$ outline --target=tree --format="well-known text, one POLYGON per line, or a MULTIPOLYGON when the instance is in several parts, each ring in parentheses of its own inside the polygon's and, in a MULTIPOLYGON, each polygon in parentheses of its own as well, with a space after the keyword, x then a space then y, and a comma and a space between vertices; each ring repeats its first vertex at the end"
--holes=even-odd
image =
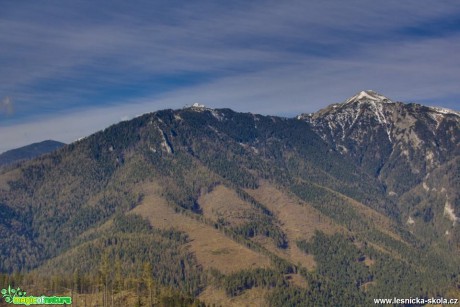
POLYGON ((109 263, 109 258, 108 253, 107 251, 103 253, 99 272, 100 274, 100 284, 102 284, 103 288, 103 306, 107 306, 108 304, 108 293, 109 273, 110 275, 109 268, 110 268, 109 263))
POLYGON ((154 281, 152 275, 152 267, 150 263, 151 262, 146 262, 145 264, 144 262, 143 273, 143 281, 148 290, 149 296, 149 305, 150 307, 153 306, 153 297, 154 281))
POLYGON ((81 286, 82 282, 81 281, 81 277, 80 273, 78 269, 77 268, 74 272, 73 277, 73 290, 78 293, 81 293, 82 291, 81 286))
POLYGON ((115 262, 115 274, 114 287, 116 292, 119 292, 123 290, 124 288, 123 278, 122 273, 122 265, 121 261, 119 257, 118 256, 115 262))

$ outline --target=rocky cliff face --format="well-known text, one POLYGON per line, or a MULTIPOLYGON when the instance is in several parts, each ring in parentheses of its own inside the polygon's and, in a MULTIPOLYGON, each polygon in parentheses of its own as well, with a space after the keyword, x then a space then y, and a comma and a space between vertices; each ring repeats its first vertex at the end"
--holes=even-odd
POLYGON ((460 213, 459 171, 460 167, 460 113, 456 111, 410 103, 394 102, 388 98, 373 91, 362 91, 344 102, 331 105, 313 114, 302 114, 297 118, 309 122, 321 138, 345 156, 349 156, 363 170, 379 179, 385 187, 387 195, 394 198, 402 217, 410 228, 421 235, 435 239, 443 236, 453 240, 453 244, 458 244, 458 224, 460 213))
POLYGON ((407 104, 392 101, 388 98, 373 91, 363 91, 343 102, 331 105, 317 113, 300 115, 299 118, 309 122, 317 133, 327 142, 343 154, 349 156, 366 171, 373 175, 378 177, 387 185, 388 193, 402 194, 421 182, 425 176, 438 167, 450 161, 460 154, 460 113, 452 110, 424 106, 417 104, 407 104))

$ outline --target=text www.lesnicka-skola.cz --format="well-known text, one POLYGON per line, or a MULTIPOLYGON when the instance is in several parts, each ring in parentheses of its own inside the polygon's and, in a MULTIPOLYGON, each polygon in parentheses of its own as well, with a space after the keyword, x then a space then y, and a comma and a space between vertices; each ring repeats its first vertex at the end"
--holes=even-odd
POLYGON ((374 303, 377 304, 460 304, 459 299, 453 298, 450 299, 441 297, 442 298, 417 298, 419 297, 413 298, 399 298, 393 297, 395 298, 387 298, 383 299, 379 298, 374 299, 374 303))

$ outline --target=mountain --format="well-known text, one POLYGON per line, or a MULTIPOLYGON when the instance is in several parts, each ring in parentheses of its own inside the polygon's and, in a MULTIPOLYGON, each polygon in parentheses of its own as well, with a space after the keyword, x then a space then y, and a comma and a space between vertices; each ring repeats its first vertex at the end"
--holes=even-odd
POLYGON ((395 199, 402 220, 407 221, 411 228, 426 237, 437 240, 441 237, 446 237, 459 245, 458 227, 454 227, 460 219, 460 183, 459 178, 460 158, 460 112, 436 107, 429 107, 413 103, 394 102, 388 98, 373 91, 362 91, 344 102, 331 105, 313 114, 303 114, 298 118, 311 124, 314 131, 333 148, 350 158, 364 171, 376 178, 384 185, 387 195, 395 199))
POLYGON ((401 194, 420 182, 430 171, 460 155, 460 112, 439 108, 428 107, 417 104, 406 104, 399 102, 395 102, 373 91, 363 91, 340 104, 334 104, 314 114, 302 115, 298 117, 312 124, 314 130, 327 142, 336 149, 350 157, 367 172, 374 176, 378 176, 386 185, 389 193, 401 194), (395 174, 407 173, 407 179, 395 181, 395 174))
POLYGON ((32 159, 41 155, 55 150, 65 145, 66 144, 56 141, 50 140, 46 140, 41 142, 35 143, 28 145, 15 149, 10 150, 0 154, 0 167, 6 165, 12 164, 19 161, 27 160, 32 159))
MULTIPOLYGON (((386 164, 393 156, 382 151, 379 162, 372 162, 371 148, 365 150, 354 148, 369 139, 348 133, 338 145, 321 130, 321 123, 333 122, 333 107, 321 113, 290 118, 235 112, 229 109, 210 109, 200 104, 189 108, 157 111, 115 125, 55 151, 0 172, 0 271, 0 282, 18 282, 56 292, 73 289, 74 299, 107 301, 109 293, 117 304, 130 305, 136 297, 138 305, 154 301, 197 299, 204 303, 226 306, 257 305, 287 306, 304 305, 370 305, 376 297, 447 297, 456 291, 459 275, 458 227, 434 206, 429 231, 420 226, 425 213, 414 214, 441 196, 434 194, 425 199, 416 182, 412 185, 398 183, 396 172, 386 164), (409 210, 415 222, 409 225, 405 219, 409 210), (450 236, 438 233, 449 225, 450 236), (354 135, 349 142, 357 145, 345 147, 348 135, 354 135), (442 218, 451 222, 441 226, 442 218), (393 188, 401 194, 388 193, 393 188), (381 162, 382 168, 371 168, 381 162)), ((439 164, 432 167, 427 182, 431 194, 434 184, 444 184, 446 193, 454 193, 458 173, 458 154, 449 155, 440 149, 439 164)), ((392 146, 394 135, 389 135, 370 107, 364 107, 353 126, 361 126, 370 138, 382 137, 388 139, 387 146, 392 146)), ((367 91, 336 107, 346 118, 348 107, 358 109, 364 98, 374 101, 377 109, 390 101, 367 91)), ((450 114, 443 114, 445 119, 439 123, 456 129, 450 114)), ((457 214, 457 202, 450 197, 448 214, 457 214)), ((442 140, 452 148, 458 145, 451 137, 442 140)), ((391 117, 384 117, 389 126, 391 117)))

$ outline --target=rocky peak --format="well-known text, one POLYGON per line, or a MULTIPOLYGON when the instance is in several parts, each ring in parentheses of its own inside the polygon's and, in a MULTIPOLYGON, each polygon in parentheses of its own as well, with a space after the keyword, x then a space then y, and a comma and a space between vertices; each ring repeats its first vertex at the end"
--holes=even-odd
POLYGON ((355 102, 378 102, 385 103, 392 102, 390 99, 372 90, 365 90, 367 91, 362 91, 353 96, 346 100, 344 104, 347 104, 355 102))
MULTIPOLYGON (((435 168, 456 156, 460 151, 460 122, 457 111, 440 108, 428 107, 417 104, 406 104, 399 102, 393 102, 388 98, 374 91, 369 90, 360 92, 341 103, 331 105, 313 114, 302 115, 297 118, 309 122, 321 138, 343 154, 349 156, 361 166, 372 174, 383 178, 390 187, 392 182, 399 182, 395 178, 402 173, 406 174, 414 184, 422 180, 423 176, 435 168)), ((401 192, 411 188, 411 184, 394 190, 401 192)))

